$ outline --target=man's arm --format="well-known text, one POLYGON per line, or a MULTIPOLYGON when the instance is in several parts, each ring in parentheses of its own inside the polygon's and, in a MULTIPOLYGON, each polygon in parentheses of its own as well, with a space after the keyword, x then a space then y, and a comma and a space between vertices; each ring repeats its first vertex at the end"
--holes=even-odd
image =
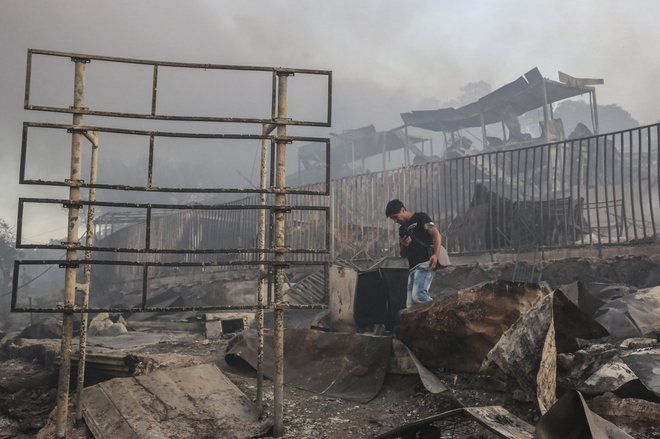
POLYGON ((406 235, 406 236, 402 237, 399 242, 399 253, 401 257, 406 257, 407 255, 407 249, 409 245, 410 245, 412 241, 412 237, 406 235))
POLYGON ((440 233, 436 226, 433 225, 427 229, 427 233, 432 237, 434 244, 434 252, 429 259, 431 269, 435 269, 439 259, 440 254, 440 250, 442 243, 442 238, 440 233))

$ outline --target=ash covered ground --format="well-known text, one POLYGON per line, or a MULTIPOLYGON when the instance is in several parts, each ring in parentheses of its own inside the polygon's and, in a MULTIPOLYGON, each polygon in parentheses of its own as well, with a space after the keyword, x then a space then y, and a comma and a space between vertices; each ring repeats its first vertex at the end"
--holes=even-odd
MULTIPOLYGON (((541 415, 536 405, 505 379, 477 373, 461 373, 441 368, 432 368, 432 372, 452 391, 440 394, 428 393, 417 375, 387 374, 380 392, 367 404, 317 394, 289 386, 284 387, 284 438, 371 438, 402 425, 459 407, 498 405, 532 425, 537 423, 541 415)), ((56 359, 60 343, 57 338, 33 340, 20 338, 7 332, 0 354, 0 438, 54 438, 54 411, 57 389, 58 370, 56 359)), ((172 332, 171 340, 135 349, 132 354, 148 356, 153 359, 155 369, 183 367, 199 364, 214 363, 252 401, 256 396, 256 376, 252 368, 227 363, 224 358, 230 335, 210 340, 199 334, 172 332)), ((578 278, 593 281, 627 283, 641 288, 658 284, 658 265, 655 260, 644 257, 630 257, 607 261, 564 261, 543 266, 544 280, 555 285, 565 284, 578 278)), ((657 427, 648 421, 660 418, 660 403, 621 397, 609 392, 587 398, 591 409, 623 428, 634 438, 645 439, 660 437, 657 427), (627 408, 612 411, 613 407, 627 408)), ((494 264, 488 265, 458 266, 439 277, 431 293, 439 299, 457 290, 485 280, 507 277, 513 266, 494 264)), ((271 417, 273 408, 273 383, 266 378, 264 386, 264 417, 271 417)), ((72 423, 75 407, 69 409, 72 420, 69 435, 73 438, 92 438, 86 426, 72 423)), ((12 316, 14 330, 26 326, 30 321, 24 316, 12 316)), ((564 357, 558 367, 578 367, 577 357, 564 357)), ((651 340, 651 347, 659 345, 651 340)))
MULTIPOLYGON (((488 378, 467 374, 439 374, 443 381, 454 389, 453 396, 432 394, 425 390, 418 376, 388 374, 380 392, 375 399, 365 404, 316 394, 288 386, 284 388, 284 413, 285 438, 369 438, 401 425, 464 405, 501 405, 531 423, 539 418, 533 404, 514 400, 506 388, 488 378)), ((8 359, 5 352, 0 367, 3 371, 0 386, 0 438, 54 438, 52 412, 55 403, 58 371, 56 367, 45 367, 36 360, 16 358, 8 359)), ((223 359, 228 340, 209 341, 199 337, 184 342, 164 343, 147 349, 149 354, 167 354, 170 358, 168 367, 213 362, 252 400, 256 397, 256 378, 253 369, 229 366, 223 359)), ((266 379, 264 383, 265 416, 272 414, 273 398, 272 381, 266 379)), ((84 426, 75 429, 72 424, 72 437, 87 438, 93 437, 84 426)))

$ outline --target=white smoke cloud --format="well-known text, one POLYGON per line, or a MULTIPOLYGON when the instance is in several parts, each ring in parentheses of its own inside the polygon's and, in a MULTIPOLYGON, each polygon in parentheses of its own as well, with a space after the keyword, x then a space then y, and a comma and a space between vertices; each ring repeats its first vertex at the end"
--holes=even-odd
MULTIPOLYGON (((26 49, 35 48, 113 56, 202 63, 264 65, 333 70, 333 132, 373 124, 381 131, 401 124, 399 113, 437 102, 446 102, 457 97, 463 84, 484 80, 496 88, 512 80, 536 65, 546 77, 555 78, 557 69, 579 77, 604 77, 605 85, 598 87, 599 104, 619 104, 643 124, 660 120, 656 106, 660 60, 647 54, 658 53, 660 29, 655 22, 660 13, 660 1, 645 0, 629 3, 614 0, 566 1, 540 3, 521 0, 498 1, 376 0, 297 1, 279 0, 265 2, 198 0, 183 2, 173 0, 129 1, 72 0, 66 1, 32 0, 3 0, 0 15, 0 149, 4 168, 0 180, 4 189, 0 198, 0 217, 15 224, 17 196, 44 195, 44 188, 18 187, 18 169, 21 127, 23 120, 68 123, 71 115, 41 114, 22 110, 26 49)), ((66 192, 56 189, 49 191, 65 198, 66 192)), ((254 152, 249 152, 245 162, 251 165, 254 152)), ((70 90, 50 92, 70 96, 70 90)), ((140 123, 125 122, 135 128, 140 123)))

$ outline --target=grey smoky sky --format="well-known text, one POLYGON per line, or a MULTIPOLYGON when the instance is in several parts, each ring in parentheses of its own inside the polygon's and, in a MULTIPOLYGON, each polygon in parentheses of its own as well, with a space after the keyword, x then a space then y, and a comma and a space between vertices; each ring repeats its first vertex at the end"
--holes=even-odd
MULTIPOLYGON (((70 115, 46 114, 23 110, 26 50, 32 48, 131 58, 203 63, 294 67, 333 70, 333 132, 374 124, 379 131, 401 125, 400 112, 434 108, 458 96, 461 85, 482 80, 497 88, 537 65, 544 76, 557 80, 558 70, 580 77, 603 77, 606 83, 598 88, 599 104, 619 104, 643 125, 660 120, 659 99, 660 53, 660 2, 653 0, 624 1, 600 0, 539 2, 526 0, 477 1, 423 0, 355 0, 310 1, 112 0, 0 0, 0 149, 2 159, 0 217, 15 225, 18 196, 65 197, 64 191, 18 186, 18 164, 22 121, 70 122, 70 115)), ((51 95, 70 97, 71 78, 60 80, 46 76, 40 81, 64 87, 51 95)), ((254 151, 245 152, 243 176, 234 172, 227 178, 251 178, 254 151)), ((141 127, 136 122, 94 120, 97 125, 141 127)), ((219 162, 240 161, 236 152, 219 162)), ((129 90, 123 90, 128 103, 137 97, 129 90)), ((57 154, 45 148, 44 156, 57 154)), ((106 98, 122 98, 108 92, 106 98)))

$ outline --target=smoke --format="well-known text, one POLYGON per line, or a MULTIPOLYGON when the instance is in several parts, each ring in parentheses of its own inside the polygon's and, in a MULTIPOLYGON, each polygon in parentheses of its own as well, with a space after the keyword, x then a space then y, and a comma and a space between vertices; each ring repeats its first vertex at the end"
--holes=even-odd
MULTIPOLYGON (((0 217, 15 224, 17 196, 66 197, 66 190, 17 185, 22 120, 70 123, 71 115, 22 111, 26 49, 35 48, 123 57, 203 63, 294 67, 333 70, 333 126, 329 129, 291 129, 292 134, 319 136, 372 124, 382 131, 401 125, 400 112, 437 108, 436 104, 459 99, 463 85, 484 81, 496 88, 535 66, 552 79, 558 69, 579 77, 605 77, 605 85, 598 87, 598 102, 604 105, 617 103, 643 124, 658 120, 655 100, 660 61, 645 55, 657 51, 660 31, 653 21, 660 11, 660 3, 650 0, 637 2, 634 8, 615 0, 543 4, 514 0, 502 2, 476 1, 461 2, 418 0, 405 2, 376 0, 319 2, 271 1, 266 4, 224 1, 69 1, 65 2, 5 0, 0 17, 0 109, 0 148, 2 155, 0 217)), ((269 78, 229 78, 232 87, 226 88, 208 72, 162 72, 162 110, 214 115, 230 110, 239 116, 256 111, 260 115, 269 113, 268 98, 253 98, 251 92, 269 90, 269 78)), ((257 183, 255 168, 256 143, 236 146, 184 145, 185 154, 164 153, 177 147, 163 141, 155 177, 162 183, 183 184, 185 175, 198 175, 200 184, 245 185, 257 183)), ((121 68, 97 62, 88 65, 88 104, 142 111, 150 107, 150 70, 134 66, 121 68)), ((142 140, 105 137, 105 145, 117 144, 104 149, 103 177, 121 181, 144 180, 146 146, 142 140)), ((61 178, 68 165, 66 136, 35 135, 29 172, 61 178)), ((45 62, 35 83, 34 98, 71 106, 72 62, 58 63, 45 62)), ((170 131, 208 132, 226 130, 259 132, 259 127, 235 126, 225 128, 212 124, 162 123, 86 118, 90 124, 170 131)), ((321 118, 323 107, 314 86, 301 77, 292 78, 292 102, 302 118, 303 113, 321 118)), ((105 194, 127 200, 128 193, 105 194)), ((291 146, 290 157, 295 158, 296 146, 291 146)))

